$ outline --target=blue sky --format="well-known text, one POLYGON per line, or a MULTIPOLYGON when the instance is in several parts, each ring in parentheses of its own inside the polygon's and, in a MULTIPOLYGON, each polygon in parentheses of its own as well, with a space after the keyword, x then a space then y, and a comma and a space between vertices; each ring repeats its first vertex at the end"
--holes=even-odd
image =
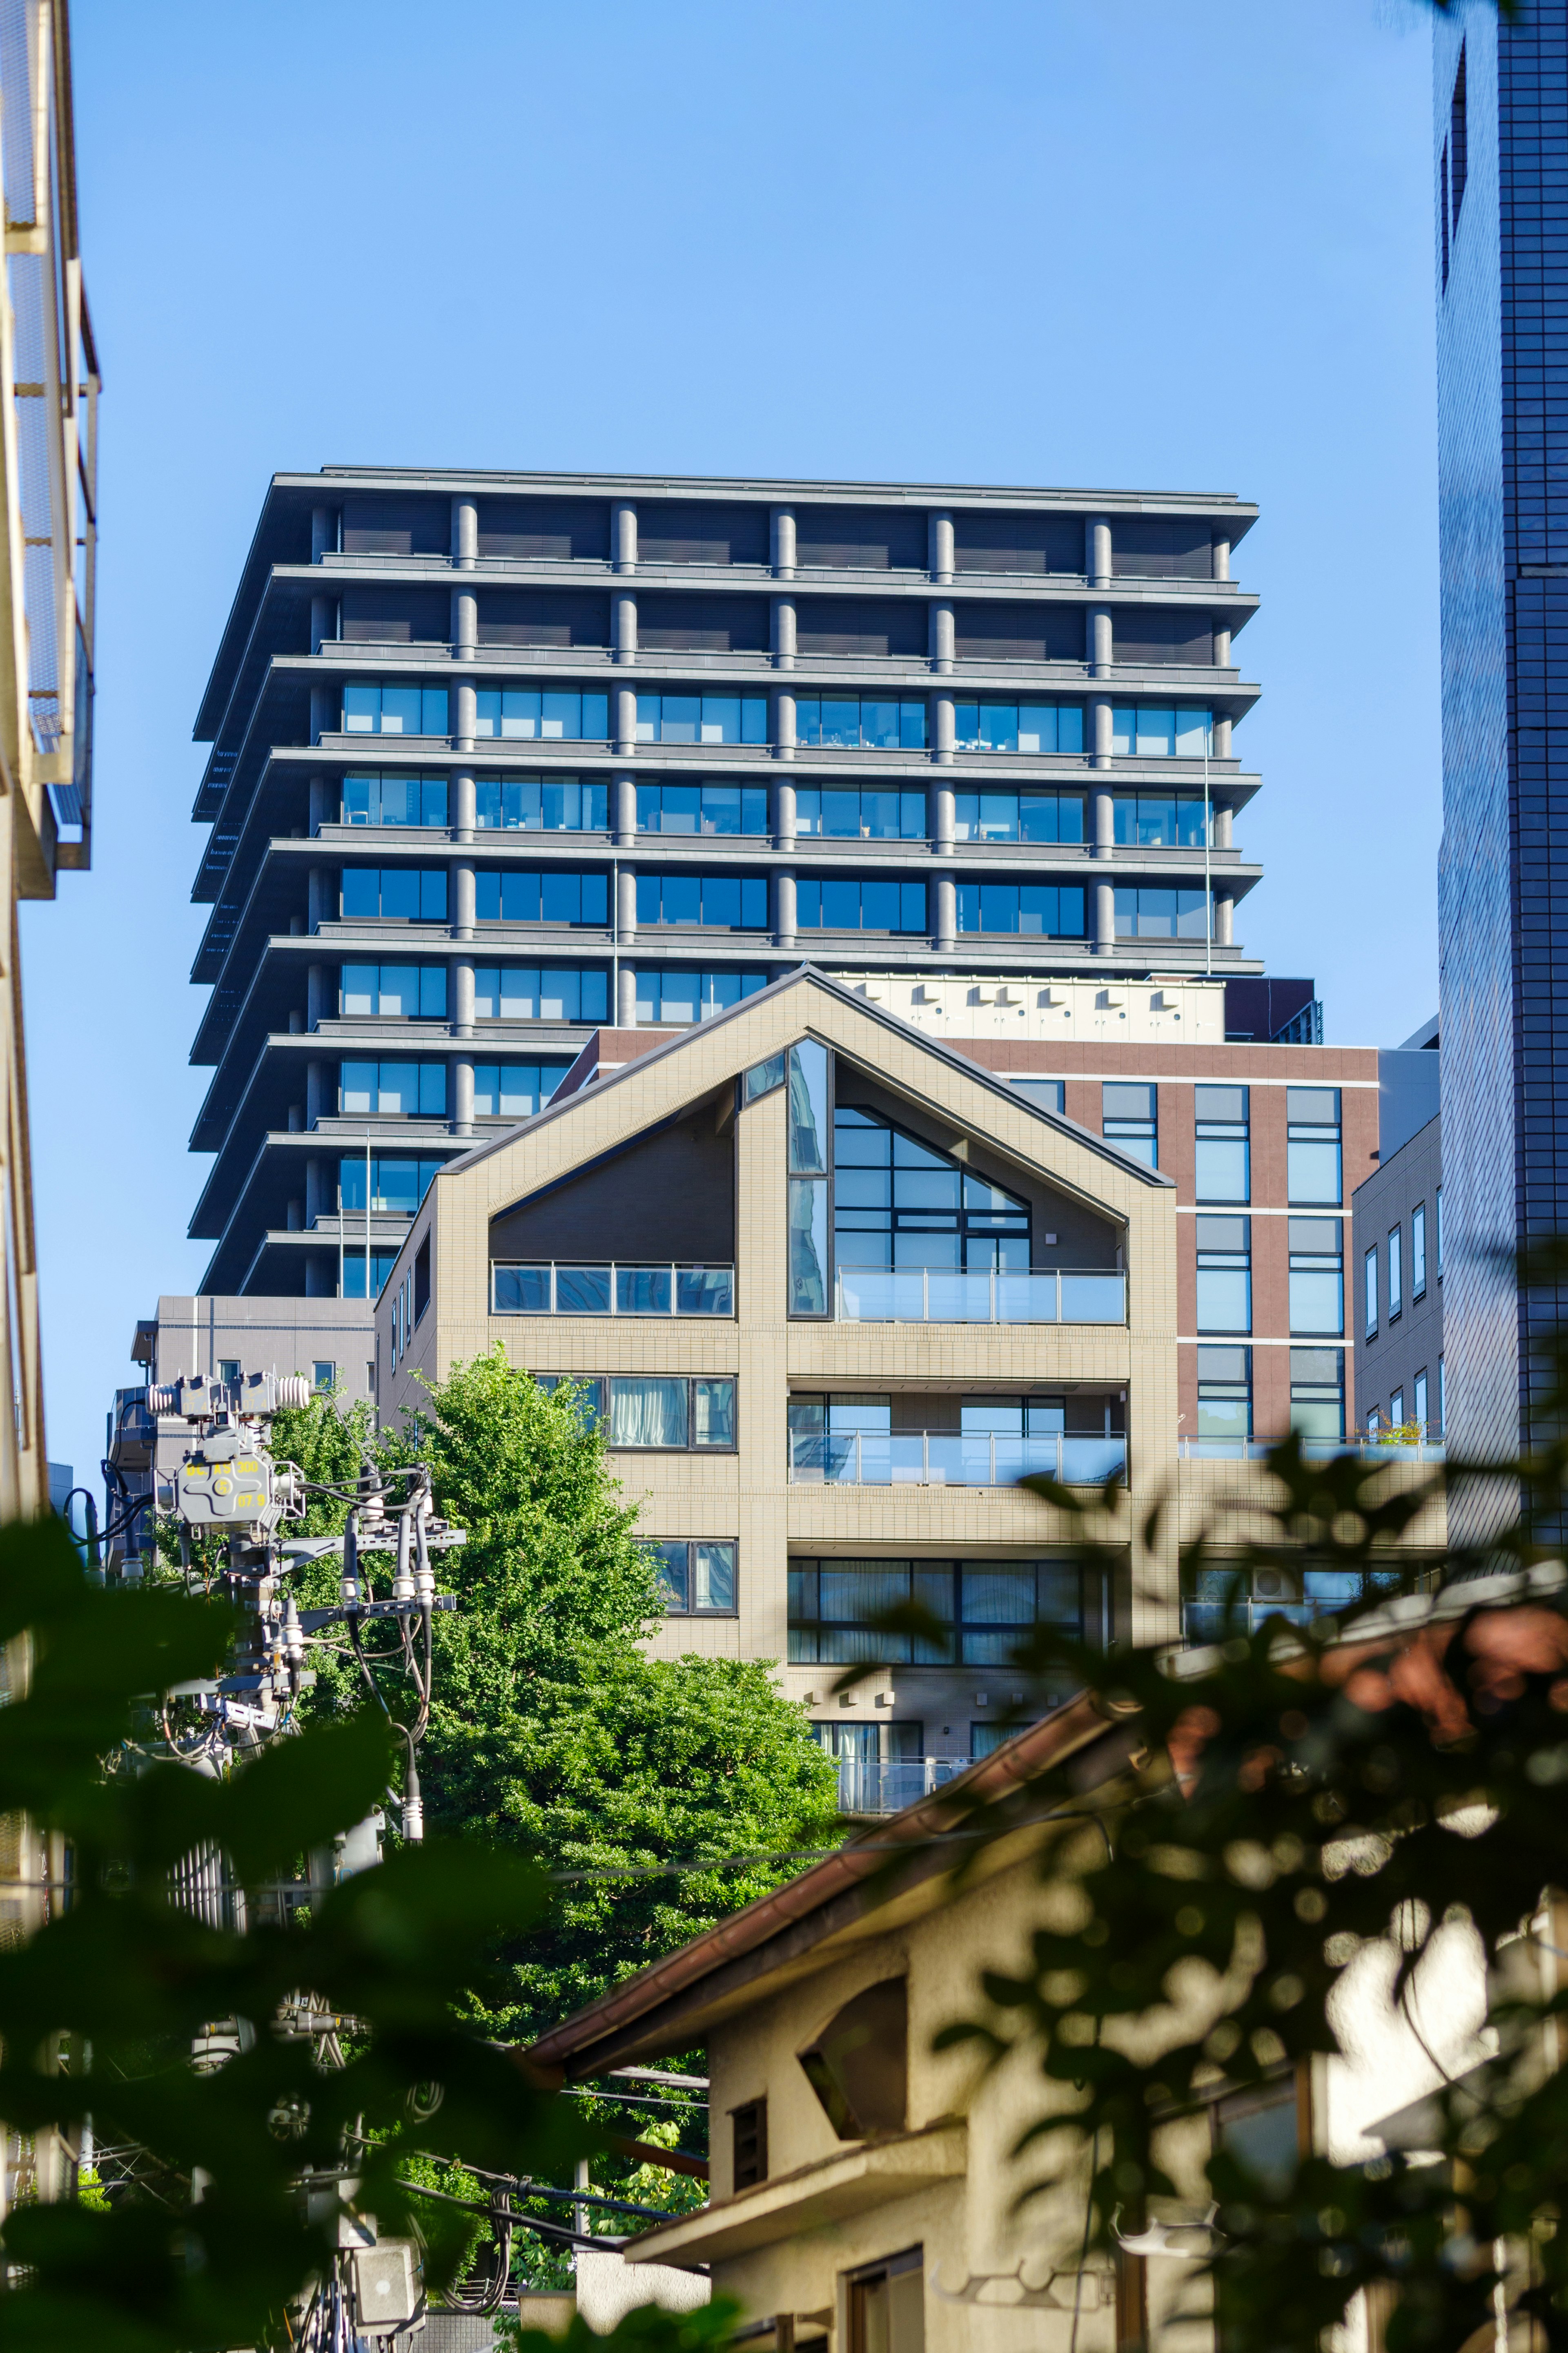
POLYGON ((1265 782, 1237 836, 1270 870, 1237 929, 1273 971, 1318 976, 1332 1042, 1396 1042, 1436 1006, 1435 869, 1439 814, 1428 20, 1415 0, 798 0, 787 9, 708 0, 466 0, 461 11, 415 0, 74 0, 78 129, 86 278, 105 373, 95 867, 23 920, 51 1454, 92 1471, 138 1314, 197 1282, 208 1250, 184 1235, 203 1170, 184 1143, 207 1076, 186 1060, 202 997, 187 981, 202 923, 188 897, 201 839, 188 815, 204 757, 189 730, 269 472, 344 460, 1234 491, 1263 507, 1237 569, 1265 599, 1237 653, 1265 694, 1237 744, 1265 782))

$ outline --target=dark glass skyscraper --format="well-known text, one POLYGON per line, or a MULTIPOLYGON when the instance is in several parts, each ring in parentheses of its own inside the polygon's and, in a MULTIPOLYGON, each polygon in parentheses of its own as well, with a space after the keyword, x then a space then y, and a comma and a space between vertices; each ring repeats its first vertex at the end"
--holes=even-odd
POLYGON ((1471 0, 1438 20, 1434 41, 1445 795, 1440 897, 1447 1439, 1458 1453, 1506 1455, 1532 1427, 1542 1380, 1534 1344, 1561 1311, 1556 1296, 1520 1293, 1512 1265, 1519 1246, 1568 1228, 1568 1041, 1560 1005, 1568 978, 1568 6, 1563 0, 1521 0, 1517 18, 1501 26, 1491 0, 1471 0))

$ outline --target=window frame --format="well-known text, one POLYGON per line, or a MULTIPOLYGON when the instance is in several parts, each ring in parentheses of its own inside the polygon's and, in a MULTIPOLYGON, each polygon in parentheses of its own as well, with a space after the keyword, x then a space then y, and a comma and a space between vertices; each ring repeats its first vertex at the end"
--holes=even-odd
POLYGON ((1426 1205, 1424 1200, 1413 1206, 1411 1212, 1411 1301, 1413 1305, 1426 1295, 1427 1286, 1426 1205))
POLYGON ((739 1451, 738 1381, 733 1374, 664 1374, 647 1371, 623 1373, 593 1377, 603 1380, 603 1419, 607 1451, 637 1455, 731 1455, 739 1451), (684 1440, 679 1444, 618 1440, 614 1434, 615 1392, 619 1384, 647 1380, 682 1381, 685 1386, 684 1440), (697 1390, 723 1382, 731 1390, 730 1417, 733 1435, 724 1442, 698 1440, 697 1390))
POLYGON ((684 1592, 687 1599, 678 1605, 671 1599, 659 1570, 665 1616, 704 1620, 734 1619, 740 1616, 740 1548, 737 1538, 691 1537, 645 1538, 650 1549, 662 1552, 665 1548, 683 1544, 687 1550, 684 1592), (696 1590, 698 1549, 728 1550, 731 1599, 728 1606, 702 1608, 693 1606, 689 1598, 696 1590))

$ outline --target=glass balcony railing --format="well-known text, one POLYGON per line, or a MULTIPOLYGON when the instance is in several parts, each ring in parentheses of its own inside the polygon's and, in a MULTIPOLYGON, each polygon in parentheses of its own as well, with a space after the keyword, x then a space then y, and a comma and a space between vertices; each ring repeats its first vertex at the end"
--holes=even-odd
POLYGON ((1050 1433, 1022 1437, 993 1432, 921 1431, 883 1434, 792 1430, 789 1435, 790 1477, 793 1482, 816 1483, 1007 1486, 1030 1474, 1046 1474, 1066 1484, 1100 1485, 1111 1477, 1125 1482, 1127 1449, 1124 1436, 1095 1437, 1050 1433))
POLYGON ((1124 1272, 1065 1271, 954 1272, 928 1269, 898 1271, 848 1268, 837 1271, 837 1314, 843 1321, 921 1324, 1124 1324, 1128 1319, 1124 1272))
MULTIPOLYGON (((1342 1440, 1307 1438, 1302 1440, 1302 1454, 1307 1461, 1326 1461, 1347 1451, 1368 1462, 1394 1461, 1439 1463, 1446 1460, 1443 1443, 1372 1444, 1357 1438, 1342 1440)), ((1217 1461, 1262 1461, 1282 1441, 1279 1439, 1183 1439, 1179 1440, 1179 1457, 1185 1460, 1217 1461)))
POLYGON ((872 1762, 842 1755, 838 1759, 838 1810, 847 1816, 889 1815, 901 1810, 966 1771, 973 1760, 966 1758, 931 1757, 872 1762))
POLYGON ((733 1265, 671 1262, 495 1262, 491 1266, 491 1313, 496 1315, 672 1316, 729 1316, 733 1314, 734 1271, 733 1265))

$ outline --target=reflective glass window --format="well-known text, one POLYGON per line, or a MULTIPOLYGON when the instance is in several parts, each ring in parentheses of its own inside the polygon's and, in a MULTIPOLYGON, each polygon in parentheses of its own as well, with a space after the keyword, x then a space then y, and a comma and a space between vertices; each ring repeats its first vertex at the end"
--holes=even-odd
POLYGON ((640 832, 698 836, 764 836, 769 831, 767 790, 764 786, 690 782, 639 784, 637 788, 637 826, 640 832))
POLYGON ((1203 940, 1206 937, 1206 894, 1200 889, 1117 887, 1114 892, 1114 924, 1117 938, 1175 938, 1203 940))
POLYGON ((571 777, 480 777, 476 780, 476 823, 482 829, 605 831, 608 827, 608 788, 605 783, 571 777))
POLYGON ((443 1062, 343 1060, 340 1067, 340 1113, 344 1116, 395 1115, 407 1117, 445 1115, 447 1105, 447 1065, 443 1062))
POLYGON ((447 780, 446 776, 374 772, 353 772, 342 780, 341 821, 350 825, 445 828, 447 824, 447 780))
POLYGON ((926 797, 923 791, 801 787, 796 790, 796 834, 807 838, 887 839, 922 839, 926 838, 926 797))
POLYGON ((887 700, 842 694, 795 698, 795 739, 800 745, 825 748, 924 749, 927 740, 927 712, 924 699, 887 700))
POLYGON ((1199 1332, 1246 1333, 1251 1329, 1250 1219, 1244 1217, 1199 1217, 1196 1220, 1196 1327, 1199 1332))
POLYGON ((802 877, 797 885, 797 923, 801 929, 923 933, 927 928, 925 882, 862 880, 855 877, 802 877))
POLYGON ((484 739, 582 741, 603 742, 608 739, 608 706, 605 692, 552 690, 480 690, 476 694, 476 736, 484 739))
POLYGON ((362 681, 344 684, 342 711, 342 733, 447 736, 449 731, 447 689, 362 681))
POLYGON ((1036 702, 1014 703, 976 700, 954 702, 954 744, 959 751, 1020 752, 1028 754, 1081 754, 1084 748, 1083 709, 1080 703, 1036 702))
POLYGON ((767 704, 765 697, 729 695, 684 695, 640 693, 637 696, 636 735, 637 741, 681 744, 763 744, 767 742, 767 704))
POLYGON ((767 884, 765 877, 740 877, 721 875, 684 876, 656 871, 637 876, 637 921, 639 928, 675 925, 759 930, 767 928, 767 884))
POLYGON ((954 796, 954 839, 961 840, 1021 841, 1048 843, 1081 843, 1084 839, 1085 805, 1082 794, 1028 791, 957 792, 954 796))
POLYGON ((604 967, 529 967, 500 965, 476 965, 474 973, 474 1008, 476 1018, 489 1019, 603 1022, 608 1018, 608 973, 604 967))
POLYGON ((608 878, 605 872, 578 872, 547 868, 542 870, 479 870, 475 878, 476 919, 513 923, 542 923, 558 926, 584 925, 603 928, 609 923, 608 878))
POLYGON ((993 933, 1061 938, 1084 937, 1085 892, 1082 887, 1029 883, 1022 884, 960 881, 955 890, 957 928, 960 934, 993 933))
POLYGON ((520 1119, 531 1116, 548 1103, 569 1065, 566 1061, 547 1062, 474 1063, 474 1108, 476 1115, 520 1119))
POLYGON ((686 1027, 715 1017, 766 986, 765 974, 731 970, 717 972, 684 971, 661 966, 638 970, 637 976, 637 1018, 640 1026, 686 1027))
POLYGON ((1137 703, 1112 708, 1112 754, 1118 756, 1173 756, 1200 759, 1212 751, 1212 714, 1206 707, 1137 703))

